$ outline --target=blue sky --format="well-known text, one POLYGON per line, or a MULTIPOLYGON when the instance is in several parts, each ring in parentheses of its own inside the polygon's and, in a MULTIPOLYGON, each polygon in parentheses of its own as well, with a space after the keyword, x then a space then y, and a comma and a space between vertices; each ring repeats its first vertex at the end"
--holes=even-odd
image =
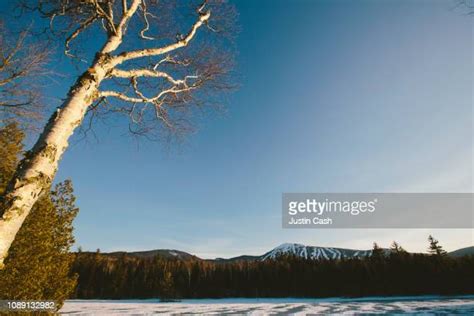
MULTIPOLYGON (((455 9, 452 1, 371 1, 247 0, 236 2, 242 30, 237 39, 237 71, 240 75, 240 89, 230 97, 226 112, 198 119, 198 131, 188 137, 184 144, 167 149, 164 143, 141 141, 138 149, 135 140, 123 135, 124 127, 96 125, 97 140, 91 137, 82 142, 76 135, 61 164, 57 179, 72 178, 81 210, 75 223, 77 245, 87 250, 99 248, 103 251, 175 248, 207 258, 262 253, 283 242, 296 242, 313 245, 369 249, 374 240, 387 247, 392 240, 397 240, 409 251, 425 251, 427 234, 432 233, 450 250, 474 244, 474 230, 384 230, 380 229, 290 230, 281 228, 281 192, 473 192, 472 91, 472 19, 455 9)), ((63 98, 74 77, 67 74, 63 81, 49 88, 49 92, 53 97, 63 98)))

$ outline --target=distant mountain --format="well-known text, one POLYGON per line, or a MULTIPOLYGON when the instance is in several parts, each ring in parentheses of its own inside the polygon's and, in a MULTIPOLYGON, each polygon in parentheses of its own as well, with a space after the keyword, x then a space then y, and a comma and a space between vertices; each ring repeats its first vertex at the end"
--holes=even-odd
POLYGON ((250 261, 258 260, 263 261, 271 259, 276 259, 280 256, 287 255, 292 255, 308 259, 316 260, 323 259, 360 258, 370 256, 373 250, 358 250, 329 247, 322 247, 310 246, 294 243, 285 243, 280 245, 260 256, 252 256, 244 255, 226 259, 218 258, 214 261, 221 262, 250 261))
POLYGON ((229 258, 221 258, 211 259, 210 261, 222 262, 223 263, 229 262, 244 261, 253 261, 261 259, 261 256, 242 255, 241 256, 229 258))
MULTIPOLYGON (((358 258, 366 257, 371 255, 372 250, 358 250, 339 248, 310 246, 294 243, 285 243, 259 256, 245 255, 229 258, 224 258, 208 259, 205 261, 211 261, 224 263, 228 262, 245 261, 263 261, 271 259, 276 259, 280 256, 285 255, 292 255, 312 260, 327 259, 358 258)), ((174 258, 187 261, 190 260, 205 260, 186 252, 170 249, 156 249, 156 250, 129 252, 121 252, 101 253, 104 255, 115 257, 126 256, 128 257, 151 258, 158 255, 169 259, 174 258)))
POLYGON ((371 250, 356 250, 339 248, 327 247, 322 247, 308 246, 300 244, 292 243, 284 243, 261 256, 260 260, 274 259, 282 255, 293 255, 307 259, 311 259, 315 260, 322 259, 331 259, 354 258, 358 258, 370 256, 372 252, 371 250))
POLYGON ((459 257, 469 255, 474 255, 474 246, 472 246, 470 247, 463 248, 447 253, 451 256, 455 257, 459 257))
MULTIPOLYGON (((280 256, 285 255, 292 255, 307 259, 317 260, 324 259, 360 258, 371 256, 372 250, 359 250, 330 247, 323 247, 311 246, 294 243, 284 243, 261 255, 254 256, 250 255, 243 255, 235 257, 227 258, 206 259, 206 261, 210 261, 223 263, 241 261, 263 261, 271 259, 276 259, 280 256)), ((112 257, 119 257, 124 255, 128 257, 147 258, 151 258, 158 255, 169 259, 173 258, 186 261, 195 260, 205 260, 184 251, 169 249, 156 249, 156 250, 129 252, 120 252, 102 253, 112 257)), ((471 246, 453 251, 449 253, 450 256, 457 257, 468 255, 474 255, 474 246, 471 246)))
POLYGON ((177 250, 169 249, 157 249, 155 250, 144 251, 128 252, 118 252, 104 253, 105 255, 116 256, 120 256, 125 255, 134 257, 149 258, 154 257, 158 255, 162 257, 170 259, 170 258, 174 258, 182 260, 202 260, 199 258, 189 253, 177 250))

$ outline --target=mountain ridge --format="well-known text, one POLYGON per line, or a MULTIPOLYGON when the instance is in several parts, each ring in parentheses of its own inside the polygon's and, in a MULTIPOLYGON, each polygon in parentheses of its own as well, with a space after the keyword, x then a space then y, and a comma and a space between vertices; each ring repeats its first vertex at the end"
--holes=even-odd
MULTIPOLYGON (((181 260, 197 260, 219 262, 225 263, 239 261, 257 261, 274 260, 283 255, 292 255, 307 259, 316 260, 324 259, 331 260, 354 258, 362 258, 372 255, 372 250, 363 250, 333 247, 325 247, 313 246, 296 243, 284 243, 261 255, 243 255, 227 258, 204 259, 190 253, 174 249, 159 249, 140 251, 134 251, 130 252, 122 251, 103 253, 101 254, 115 257, 119 257, 124 255, 133 257, 144 258, 151 258, 158 255, 169 259, 173 258, 181 260)), ((454 250, 447 254, 451 256, 456 257, 467 255, 474 255, 474 246, 454 250)), ((388 251, 386 248, 384 251, 388 251)))
POLYGON ((471 247, 466 247, 455 250, 448 253, 451 256, 455 257, 459 257, 469 255, 474 255, 474 246, 469 246, 471 247))
POLYGON ((330 247, 325 247, 311 246, 295 243, 285 243, 276 247, 262 256, 262 260, 275 259, 282 255, 295 255, 302 258, 315 260, 324 259, 328 259, 356 258, 366 257, 371 255, 372 250, 358 250, 342 248, 330 247))

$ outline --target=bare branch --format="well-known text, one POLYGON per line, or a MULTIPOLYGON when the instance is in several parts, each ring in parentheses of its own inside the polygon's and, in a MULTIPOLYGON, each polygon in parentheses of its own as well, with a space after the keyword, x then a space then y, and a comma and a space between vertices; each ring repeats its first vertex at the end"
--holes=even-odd
POLYGON ((10 65, 10 61, 11 62, 13 57, 16 56, 20 49, 24 46, 24 42, 27 35, 26 31, 22 32, 21 32, 18 38, 14 47, 6 55, 6 57, 2 58, 1 64, 0 66, 0 70, 3 70, 6 66, 10 65))
POLYGON ((95 22, 97 18, 96 14, 85 21, 68 37, 67 38, 65 42, 65 55, 69 56, 70 57, 75 57, 74 55, 70 54, 70 44, 74 39, 78 37, 81 32, 82 32, 95 22))
POLYGON ((146 2, 146 0, 142 0, 141 8, 145 24, 144 28, 140 31, 140 36, 142 39, 151 40, 156 40, 154 39, 156 38, 145 35, 145 34, 150 28, 150 24, 148 18, 148 16, 156 17, 154 15, 149 12, 148 13, 146 2))
POLYGON ((186 80, 177 80, 167 73, 166 72, 147 69, 139 69, 125 70, 113 69, 110 74, 112 76, 122 78, 131 78, 144 77, 163 78, 167 80, 171 83, 175 85, 184 84, 186 80))
POLYGON ((162 90, 156 95, 152 97, 146 97, 141 91, 138 87, 138 82, 137 84, 136 78, 132 78, 132 84, 134 88, 135 93, 139 97, 131 97, 119 92, 113 91, 103 91, 99 93, 99 97, 115 97, 120 99, 124 101, 138 103, 152 103, 161 102, 162 97, 168 94, 173 94, 175 95, 180 93, 189 91, 197 88, 199 86, 195 85, 185 86, 181 88, 174 86, 168 89, 162 90))
POLYGON ((104 46, 101 51, 104 54, 109 54, 115 51, 120 45, 122 43, 123 37, 126 31, 128 23, 133 15, 135 14, 142 0, 133 0, 131 6, 126 10, 128 11, 123 12, 122 17, 119 24, 115 30, 115 36, 109 38, 107 42, 104 46))
POLYGON ((116 35, 117 31, 113 18, 113 10, 110 1, 106 1, 107 9, 109 10, 108 14, 102 7, 100 3, 96 0, 92 0, 94 4, 97 14, 105 19, 107 22, 110 30, 116 35))
POLYGON ((148 101, 142 98, 131 97, 119 92, 113 91, 101 91, 99 95, 100 98, 113 97, 118 98, 122 100, 127 102, 138 103, 148 102, 148 101))
POLYGON ((113 58, 112 64, 117 65, 129 60, 144 57, 149 57, 161 55, 165 54, 188 45, 195 35, 198 29, 207 21, 208 21, 211 15, 210 10, 204 13, 200 13, 199 18, 192 27, 188 34, 183 38, 173 44, 158 48, 152 48, 127 52, 121 54, 113 58))
POLYGON ((128 10, 127 0, 122 0, 122 11, 124 15, 128 10))
POLYGON ((15 119, 24 122, 25 127, 33 128, 35 124, 31 124, 40 118, 42 109, 40 88, 42 76, 48 74, 45 69, 45 65, 49 56, 49 51, 44 47, 30 42, 27 30, 17 35, 9 32, 0 21, 0 123, 10 119, 15 119))
POLYGON ((122 32, 126 31, 124 29, 131 18, 134 15, 138 8, 142 0, 133 0, 133 1, 129 9, 128 9, 123 13, 122 18, 119 24, 119 28, 122 32))
POLYGON ((117 112, 129 115, 133 124, 145 123, 143 119, 147 110, 155 109, 153 117, 158 118, 168 127, 174 122, 185 121, 180 115, 193 114, 192 108, 200 108, 203 104, 213 104, 209 91, 228 90, 224 77, 229 68, 226 58, 230 56, 225 46, 215 50, 208 49, 221 44, 213 34, 212 38, 204 38, 195 45, 189 45, 197 36, 198 31, 204 26, 214 32, 218 29, 219 38, 225 39, 225 33, 233 24, 233 7, 222 0, 192 0, 190 5, 181 1, 149 0, 80 0, 79 2, 67 0, 18 0, 41 4, 35 9, 64 29, 65 38, 65 53, 69 56, 80 55, 71 49, 72 43, 79 43, 78 39, 83 32, 92 30, 94 25, 101 26, 105 31, 106 41, 95 56, 99 56, 105 75, 101 84, 95 100, 105 100, 94 107, 94 114, 101 112, 108 98, 114 103, 107 103, 107 112, 117 112), (113 54, 120 46, 123 50, 122 54, 113 54), (190 13, 195 17, 195 21, 190 20, 190 13), (134 31, 127 34, 128 27, 134 31), (137 45, 146 47, 137 49, 137 45), (210 26, 211 15, 213 27, 210 26), (187 31, 180 35, 183 29, 187 31))

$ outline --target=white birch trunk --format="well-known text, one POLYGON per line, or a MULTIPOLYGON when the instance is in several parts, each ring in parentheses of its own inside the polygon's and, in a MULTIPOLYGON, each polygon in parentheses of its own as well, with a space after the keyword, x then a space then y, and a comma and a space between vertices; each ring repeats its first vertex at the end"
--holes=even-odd
MULTIPOLYGON (((128 60, 165 54, 185 46, 192 40, 198 29, 210 18, 210 12, 201 13, 188 34, 180 41, 160 48, 144 49, 128 52, 112 57, 111 53, 121 45, 127 24, 139 7, 141 0, 133 0, 129 7, 124 4, 124 12, 114 34, 109 36, 93 64, 78 80, 69 92, 68 97, 64 103, 50 119, 43 132, 34 146, 21 162, 13 179, 7 188, 0 212, 0 269, 2 269, 10 247, 16 235, 30 211, 42 192, 48 189, 55 175, 62 155, 68 146, 68 141, 74 131, 81 123, 89 106, 100 96, 99 86, 103 79, 113 71, 115 67, 128 60)), ((117 92, 116 97, 122 98, 122 100, 136 102, 149 102, 150 100, 144 98, 140 99, 127 97, 117 92)), ((142 74, 150 75, 150 72, 142 72, 142 74)), ((167 79, 171 80, 169 74, 167 79)))
POLYGON ((98 86, 105 76, 106 72, 103 66, 104 62, 98 59, 78 80, 68 93, 68 97, 61 107, 53 114, 32 150, 27 153, 21 162, 16 174, 6 191, 0 221, 0 269, 4 268, 4 261, 8 254, 9 249, 16 235, 33 206, 43 191, 49 189, 51 183, 55 176, 60 158, 68 146, 68 141, 74 131, 81 123, 88 107, 98 95, 98 86))
POLYGON ((137 9, 142 0, 133 0, 129 9, 123 15, 116 34, 109 37, 92 65, 78 80, 70 90, 66 100, 51 117, 44 130, 33 148, 20 163, 19 167, 12 181, 7 188, 0 212, 0 269, 4 269, 4 262, 16 235, 41 193, 50 187, 52 181, 57 171, 58 165, 62 155, 68 146, 68 141, 74 131, 81 123, 89 106, 99 97, 99 85, 113 66, 110 62, 110 53, 119 47, 122 41, 124 28, 137 9))

